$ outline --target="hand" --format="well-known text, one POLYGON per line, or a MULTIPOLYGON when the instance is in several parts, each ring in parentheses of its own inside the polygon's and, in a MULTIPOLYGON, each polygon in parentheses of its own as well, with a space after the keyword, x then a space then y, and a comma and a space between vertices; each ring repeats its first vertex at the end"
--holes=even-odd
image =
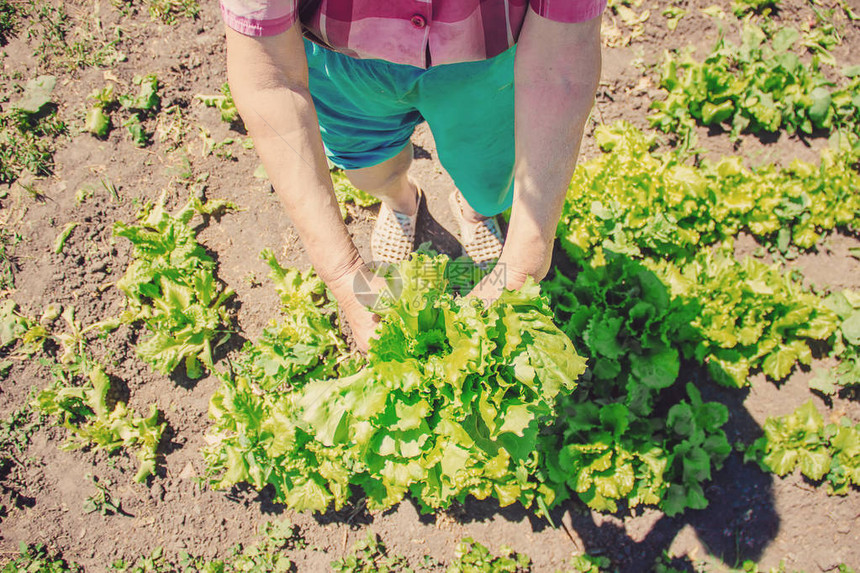
POLYGON ((365 308, 359 305, 348 305, 341 304, 344 315, 349 325, 358 350, 363 353, 367 353, 370 343, 370 339, 375 337, 375 330, 380 320, 379 316, 369 311, 365 308))
POLYGON ((485 308, 489 306, 501 295, 504 290, 517 290, 524 284, 529 275, 507 264, 501 258, 496 265, 495 270, 489 273, 466 295, 465 299, 476 298, 483 302, 485 308))
POLYGON ((369 347, 370 339, 374 337, 376 327, 380 320, 379 316, 370 311, 367 307, 372 305, 372 300, 385 284, 383 280, 370 271, 364 263, 360 261, 357 267, 348 271, 330 282, 329 287, 336 299, 341 310, 349 325, 359 351, 366 353, 369 347))

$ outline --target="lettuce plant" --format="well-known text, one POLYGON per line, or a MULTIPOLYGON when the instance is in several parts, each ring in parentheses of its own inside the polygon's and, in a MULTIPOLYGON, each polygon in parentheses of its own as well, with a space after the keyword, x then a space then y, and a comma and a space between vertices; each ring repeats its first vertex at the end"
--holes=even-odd
POLYGON ((471 494, 477 498, 496 497, 503 506, 516 501, 545 508, 554 498, 553 490, 539 481, 540 458, 537 449, 540 431, 554 415, 556 397, 571 391, 586 365, 569 340, 554 324, 547 302, 533 283, 516 292, 506 292, 486 309, 479 301, 457 298, 448 291, 445 257, 416 256, 389 275, 386 302, 381 308, 382 321, 362 369, 338 341, 332 304, 317 278, 305 273, 275 271, 286 313, 282 320, 287 341, 304 341, 303 353, 275 352, 277 364, 266 373, 261 357, 273 355, 270 343, 251 345, 230 374, 222 375, 223 384, 212 399, 209 412, 215 423, 205 452, 216 487, 227 487, 243 480, 259 488, 272 483, 278 499, 294 509, 323 510, 344 505, 354 488, 362 490, 370 509, 389 508, 410 493, 425 511, 444 507, 471 494), (312 323, 313 336, 289 339, 292 330, 312 323), (329 357, 323 361, 305 358, 313 355, 329 357))
POLYGON ((195 214, 208 214, 234 206, 223 201, 210 201, 205 204, 194 198, 174 215, 164 210, 163 197, 158 205, 144 208, 136 225, 127 225, 118 221, 114 226, 114 235, 129 239, 134 246, 131 264, 116 285, 126 295, 128 308, 121 316, 122 321, 128 323, 142 322, 152 334, 136 346, 138 355, 162 374, 169 374, 183 361, 188 378, 200 378, 204 367, 211 369, 213 365, 213 340, 215 346, 227 340, 231 321, 224 304, 234 293, 231 289, 220 284, 214 276, 215 262, 197 241, 195 231, 188 225, 195 214))
POLYGON ((756 461, 763 470, 782 476, 790 474, 797 468, 806 477, 814 481, 825 480, 829 482, 829 494, 846 495, 852 486, 860 486, 860 424, 852 424, 845 416, 837 423, 826 424, 811 400, 798 407, 792 414, 768 418, 763 425, 764 435, 757 439, 745 452, 745 461, 756 461))

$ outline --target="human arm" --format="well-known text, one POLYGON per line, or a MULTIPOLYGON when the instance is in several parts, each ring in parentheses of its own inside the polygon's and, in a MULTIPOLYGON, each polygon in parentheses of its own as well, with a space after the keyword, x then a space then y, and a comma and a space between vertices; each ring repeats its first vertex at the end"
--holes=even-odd
POLYGON ((376 321, 375 317, 358 302, 352 287, 355 274, 366 271, 366 267, 343 222, 334 193, 321 138, 317 116, 308 86, 307 63, 299 25, 294 25, 286 31, 272 36, 251 37, 227 28, 227 58, 228 78, 236 105, 251 136, 273 186, 298 233, 315 269, 331 290, 349 322, 359 348, 365 350, 376 321))
POLYGON ((485 300, 494 300, 504 287, 511 289, 519 288, 529 276, 541 281, 549 269, 555 233, 567 189, 575 167, 584 127, 593 103, 601 68, 600 41, 600 16, 581 23, 562 23, 543 18, 530 9, 518 39, 514 76, 515 100, 515 141, 514 198, 506 241, 498 263, 503 271, 490 280, 481 281, 471 294, 485 300), (504 275, 505 281, 495 280, 504 275))

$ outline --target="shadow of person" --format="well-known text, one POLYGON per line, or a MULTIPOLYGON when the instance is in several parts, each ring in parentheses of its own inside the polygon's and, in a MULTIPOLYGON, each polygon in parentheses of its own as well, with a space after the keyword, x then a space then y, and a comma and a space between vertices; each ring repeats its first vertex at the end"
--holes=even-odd
MULTIPOLYGON (((673 544, 685 528, 689 526, 707 553, 729 567, 738 567, 745 560, 758 561, 766 548, 778 533, 780 521, 774 502, 771 476, 764 474, 755 464, 744 464, 740 453, 734 452, 727 459, 723 467, 713 474, 713 480, 706 485, 705 494, 709 502, 708 507, 700 510, 687 510, 679 516, 669 517, 654 510, 639 510, 637 516, 624 518, 633 512, 623 510, 611 516, 604 516, 588 510, 577 502, 567 502, 563 509, 562 522, 574 531, 581 550, 589 554, 609 556, 620 572, 654 571, 654 565, 673 544)), ((744 408, 732 409, 731 426, 741 426, 755 423, 744 408)), ((674 563, 672 567, 693 572, 693 563, 674 563)), ((689 545, 689 540, 685 539, 681 546, 689 545)))

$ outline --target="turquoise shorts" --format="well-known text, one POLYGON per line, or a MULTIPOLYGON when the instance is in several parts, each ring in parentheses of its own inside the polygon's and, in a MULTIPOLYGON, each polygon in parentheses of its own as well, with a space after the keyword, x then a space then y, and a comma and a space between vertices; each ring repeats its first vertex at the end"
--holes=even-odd
POLYGON ((315 104, 326 154, 332 163, 347 170, 373 166, 395 156, 407 145, 415 127, 426 119, 434 136, 439 160, 472 207, 485 216, 498 214, 509 208, 513 199, 514 135, 514 103, 513 68, 515 47, 489 60, 434 66, 426 70, 420 68, 378 60, 358 60, 305 41, 309 72, 309 88, 315 104))

